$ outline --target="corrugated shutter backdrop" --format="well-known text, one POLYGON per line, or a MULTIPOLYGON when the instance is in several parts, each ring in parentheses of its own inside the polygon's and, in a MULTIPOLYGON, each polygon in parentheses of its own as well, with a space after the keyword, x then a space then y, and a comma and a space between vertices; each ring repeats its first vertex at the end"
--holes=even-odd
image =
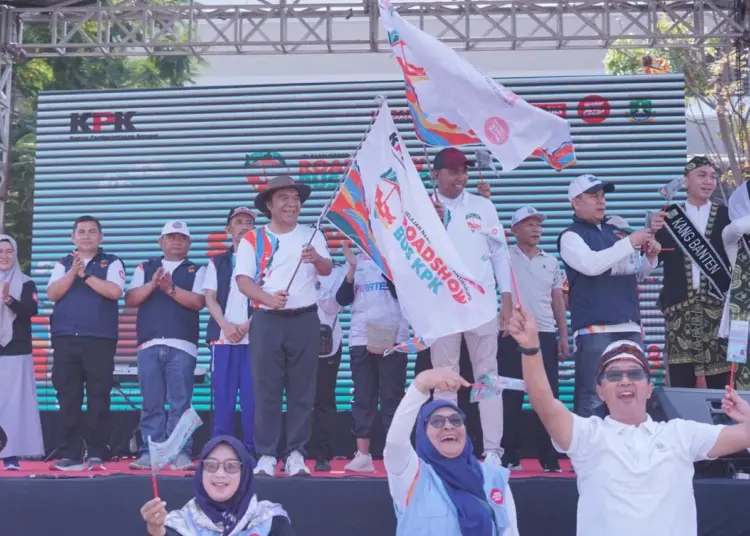
MULTIPOLYGON (((240 87, 202 87, 166 90, 66 92, 44 93, 39 100, 32 267, 40 292, 41 315, 34 327, 36 368, 42 409, 56 409, 56 400, 50 383, 49 318, 52 309, 44 291, 52 265, 71 250, 71 223, 77 216, 88 213, 102 220, 105 249, 125 260, 128 282, 137 264, 160 254, 156 241, 164 221, 180 218, 189 224, 193 238, 190 258, 205 264, 208 254, 229 244, 222 227, 229 207, 249 203, 267 178, 284 172, 313 186, 314 193, 303 209, 303 222, 314 222, 332 191, 367 125, 379 94, 386 95, 413 158, 424 167, 423 153, 407 113, 401 80, 385 82, 268 85, 240 87)), ((617 192, 609 196, 609 213, 625 217, 632 226, 642 226, 646 209, 659 209, 663 202, 656 191, 660 186, 681 174, 686 152, 683 79, 679 76, 571 77, 504 80, 507 86, 528 101, 564 115, 571 123, 579 164, 558 174, 534 158, 498 179, 485 172, 502 222, 508 227, 512 212, 528 203, 547 215, 542 246, 547 252, 556 254, 555 239, 572 218, 566 194, 569 181, 576 175, 590 173, 619 184, 617 192)), ((655 361, 661 359, 664 325, 655 305, 661 278, 657 275, 640 288, 647 344, 655 361)), ((135 364, 135 311, 122 309, 117 364, 135 364)), ((339 377, 338 403, 347 407, 351 396, 349 363, 345 354, 339 377)), ((570 403, 572 392, 571 362, 561 365, 563 398, 570 403)), ((204 410, 209 404, 209 386, 195 386, 195 406, 204 410)), ((341 258, 340 237, 329 230, 327 235, 332 253, 341 258)), ((199 365, 208 366, 209 353, 205 345, 200 350, 199 365)), ((137 383, 125 387, 139 404, 137 383)), ((114 396, 113 407, 125 410, 123 398, 114 396)), ((473 192, 479 175, 473 171, 468 188, 473 192)), ((205 309, 201 316, 203 329, 209 316, 205 309)), ((341 321, 347 330, 348 314, 341 321)))

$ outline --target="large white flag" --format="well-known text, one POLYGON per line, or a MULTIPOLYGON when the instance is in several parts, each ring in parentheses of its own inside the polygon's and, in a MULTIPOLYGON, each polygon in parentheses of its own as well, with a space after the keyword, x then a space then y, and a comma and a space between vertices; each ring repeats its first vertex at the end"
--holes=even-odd
POLYGON ((428 345, 439 337, 475 328, 492 320, 497 314, 490 308, 477 306, 480 296, 487 293, 495 294, 495 288, 482 288, 468 271, 451 241, 437 214, 415 166, 393 122, 388 105, 384 103, 378 111, 376 119, 353 163, 361 177, 373 237, 378 250, 388 265, 403 312, 417 335, 428 345))
POLYGON ((437 145, 470 143, 474 134, 488 147, 506 171, 515 169, 530 155, 540 156, 558 171, 576 163, 568 120, 531 105, 472 65, 451 48, 401 18, 388 0, 379 0, 381 18, 395 55, 404 73, 407 86, 407 95, 417 131, 421 138, 429 143, 434 138, 437 145))

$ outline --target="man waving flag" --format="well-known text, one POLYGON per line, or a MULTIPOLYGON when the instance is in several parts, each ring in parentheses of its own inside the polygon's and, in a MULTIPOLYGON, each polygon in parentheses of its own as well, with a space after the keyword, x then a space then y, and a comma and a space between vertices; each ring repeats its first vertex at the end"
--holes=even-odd
POLYGON ((386 30, 395 56, 404 74, 408 104, 420 139, 431 145, 458 145, 476 143, 481 140, 497 159, 505 170, 516 169, 530 154, 542 158, 558 171, 576 163, 568 121, 531 105, 462 58, 456 51, 402 19, 388 0, 379 0, 381 19, 386 30))

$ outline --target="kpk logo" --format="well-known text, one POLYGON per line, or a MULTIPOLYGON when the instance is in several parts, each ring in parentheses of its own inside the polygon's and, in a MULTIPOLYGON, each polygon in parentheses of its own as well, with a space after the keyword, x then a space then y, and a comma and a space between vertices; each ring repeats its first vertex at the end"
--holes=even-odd
POLYGON ((77 134, 108 133, 116 133, 135 132, 136 128, 133 123, 133 119, 137 112, 133 111, 122 112, 102 111, 96 112, 74 113, 70 113, 70 134, 77 134))

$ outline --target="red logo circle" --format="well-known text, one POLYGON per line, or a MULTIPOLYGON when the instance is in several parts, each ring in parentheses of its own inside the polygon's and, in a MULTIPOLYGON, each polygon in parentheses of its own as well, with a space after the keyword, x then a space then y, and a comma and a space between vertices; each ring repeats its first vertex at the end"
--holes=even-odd
POLYGON ((610 114, 610 102, 598 95, 590 95, 582 99, 578 104, 578 115, 585 123, 592 124, 599 124, 606 120, 610 114))
POLYGON ((498 505, 502 505, 504 501, 504 496, 503 492, 499 489, 497 488, 493 488, 495 489, 492 489, 490 494, 490 498, 494 503, 498 505))
POLYGON ((498 145, 503 145, 508 141, 509 135, 509 127, 506 121, 499 117, 494 116, 487 119, 484 125, 484 132, 491 144, 498 145))
POLYGON ((657 360, 660 359, 661 355, 661 349, 656 345, 650 345, 648 348, 648 357, 653 360, 657 360))

